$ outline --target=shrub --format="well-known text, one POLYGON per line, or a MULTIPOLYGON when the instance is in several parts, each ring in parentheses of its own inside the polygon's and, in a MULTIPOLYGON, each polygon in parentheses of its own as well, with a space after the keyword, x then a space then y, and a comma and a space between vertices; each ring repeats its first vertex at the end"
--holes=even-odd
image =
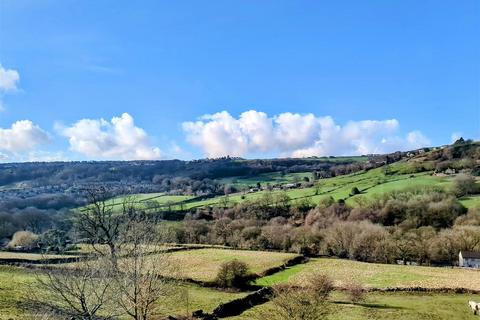
POLYGON ((241 261, 235 259, 233 260, 222 264, 218 273, 215 281, 218 286, 224 288, 240 288, 246 285, 248 278, 249 272, 247 264, 241 261))
POLYGON ((364 287, 358 282, 353 280, 351 281, 345 285, 345 289, 349 300, 353 303, 357 303, 361 302, 365 300, 365 295, 366 291, 364 287))
POLYGON ((6 247, 11 248, 21 247, 27 250, 33 249, 37 244, 39 236, 29 231, 16 231, 11 240, 6 247))
POLYGON ((478 192, 478 188, 476 185, 475 178, 474 178, 470 175, 462 174, 458 174, 455 178, 453 182, 453 186, 454 192, 458 197, 474 194, 478 192))
POLYGON ((267 304, 265 308, 260 311, 259 316, 255 319, 304 320, 313 320, 326 319, 331 311, 328 305, 327 300, 330 293, 333 289, 333 283, 331 279, 324 274, 314 272, 304 279, 305 283, 301 286, 283 285, 278 285, 273 288, 273 295, 271 303, 267 304))
POLYGON ((309 280, 311 289, 315 295, 316 296, 322 301, 327 299, 334 287, 332 279, 327 275, 322 273, 314 272, 310 278, 309 280))
POLYGON ((353 187, 350 193, 350 197, 351 196, 357 195, 361 193, 359 189, 357 187, 353 187))

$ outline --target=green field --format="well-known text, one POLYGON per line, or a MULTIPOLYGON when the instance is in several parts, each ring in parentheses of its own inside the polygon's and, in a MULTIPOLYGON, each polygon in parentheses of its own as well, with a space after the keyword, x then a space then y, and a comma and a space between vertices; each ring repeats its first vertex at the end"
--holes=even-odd
POLYGON ((43 260, 54 259, 71 258, 72 256, 73 255, 68 255, 46 254, 27 253, 17 252, 12 252, 0 251, 0 260, 21 259, 35 261, 39 261, 43 260))
MULTIPOLYGON (((292 189, 285 191, 270 191, 274 194, 284 192, 290 197, 291 201, 295 201, 301 199, 310 199, 314 204, 319 202, 323 198, 330 196, 337 200, 342 199, 346 199, 347 203, 354 206, 356 205, 355 199, 363 197, 369 197, 393 190, 399 190, 408 187, 437 186, 448 188, 451 184, 451 178, 434 176, 429 172, 413 174, 399 174, 385 175, 383 168, 378 168, 366 171, 330 178, 322 179, 317 182, 319 184, 318 193, 315 187, 292 189), (354 196, 349 196, 353 187, 357 187, 362 193, 354 196)), ((260 191, 252 193, 240 193, 232 194, 228 197, 230 205, 248 200, 254 200, 259 198, 268 191, 260 191)), ((198 207, 219 205, 222 201, 223 196, 200 201, 191 202, 185 205, 185 209, 189 209, 198 207)), ((262 180, 260 176, 256 178, 249 178, 249 184, 262 180)), ((464 201, 468 206, 476 201, 464 201)), ((300 173, 299 176, 306 176, 306 173, 300 173)))
MULTIPOLYGON (((366 198, 395 190, 399 190, 409 187, 441 187, 447 190, 451 187, 453 176, 435 176, 432 171, 411 174, 407 173, 412 164, 406 161, 401 161, 388 166, 388 170, 383 167, 330 178, 321 179, 315 182, 319 187, 314 187, 291 189, 284 191, 268 191, 248 192, 248 186, 255 186, 259 181, 262 186, 284 184, 294 182, 301 182, 305 176, 312 182, 312 172, 304 172, 283 174, 279 172, 266 173, 251 177, 234 177, 222 179, 218 182, 228 185, 233 185, 245 191, 235 193, 228 195, 227 200, 225 196, 218 196, 204 200, 190 201, 194 196, 168 195, 159 193, 149 194, 140 194, 135 196, 138 206, 143 209, 160 210, 164 209, 177 210, 186 210, 210 206, 223 206, 227 202, 228 206, 245 201, 250 201, 258 199, 268 192, 275 194, 285 192, 293 202, 303 199, 309 199, 314 205, 326 197, 331 197, 336 200, 343 199, 351 206, 357 206, 357 199, 366 198), (351 197, 351 191, 356 186, 362 193, 351 197)), ((473 196, 461 199, 462 204, 468 207, 480 207, 480 196, 473 196)), ((121 209, 121 197, 114 200, 116 208, 121 209)))
MULTIPOLYGON (((74 255, 91 254, 100 252, 105 253, 109 251, 108 245, 95 245, 95 249, 92 245, 83 243, 84 244, 77 244, 74 249, 68 251, 69 254, 74 255)), ((156 245, 149 245, 145 251, 151 253, 164 251, 172 248, 173 245, 163 244, 156 245)), ((122 248, 128 252, 129 246, 122 246, 122 248)), ((181 248, 184 246, 174 246, 176 248, 181 248)), ((58 257, 58 255, 52 255, 52 257, 58 257)), ((124 254, 124 252, 119 252, 120 255, 124 254)), ((0 256, 1 259, 1 253, 0 256)))
MULTIPOLYGON (((148 193, 146 194, 138 194, 123 196, 116 197, 107 201, 107 206, 118 212, 122 210, 124 202, 127 201, 128 204, 134 204, 136 208, 146 210, 159 210, 163 209, 174 210, 183 210, 183 203, 188 200, 194 198, 194 196, 184 195, 170 195, 162 193, 148 193)), ((85 210, 85 208, 81 206, 80 210, 85 210)))
POLYGON ((245 188, 249 186, 255 187, 259 182, 263 187, 268 183, 272 185, 277 184, 283 184, 297 182, 301 182, 305 177, 312 181, 313 177, 312 172, 308 172, 290 173, 283 174, 280 172, 274 172, 268 173, 260 174, 256 176, 248 177, 231 177, 218 180, 223 184, 232 185, 238 188, 245 188))
MULTIPOLYGON (((199 281, 210 282, 214 281, 221 264, 236 259, 244 262, 248 265, 250 273, 260 275, 268 269, 284 265, 289 260, 299 255, 292 253, 261 251, 238 250, 222 248, 205 247, 198 245, 191 247, 196 249, 178 251, 165 254, 169 265, 174 266, 175 272, 174 277, 181 279, 191 279, 199 281), (200 246, 200 249, 195 248, 200 246)), ((171 248, 172 246, 159 245, 146 248, 146 252, 152 253, 171 248)), ((55 267, 72 267, 77 265, 77 262, 68 262, 70 263, 58 264, 55 267)), ((91 246, 81 246, 81 252, 86 253, 92 253, 91 246)), ((160 270, 162 274, 168 277, 173 276, 169 273, 173 270, 165 270, 165 274, 160 270)), ((157 256, 156 254, 149 255, 154 261, 157 256)), ((175 248, 182 248, 182 246, 175 246, 175 248)), ((18 254, 19 258, 25 254, 18 254)), ((127 256, 121 259, 129 259, 127 256)), ((12 255, 17 255, 17 253, 12 253, 12 255)))
MULTIPOLYGON (((32 270, 20 267, 0 266, 0 319, 5 320, 16 319, 14 320, 35 319, 35 316, 25 309, 25 303, 31 295, 39 290, 35 285, 36 280, 34 272, 32 270)), ((211 312, 219 304, 241 297, 248 293, 240 293, 220 291, 193 285, 181 284, 176 287, 176 294, 161 300, 159 304, 159 311, 163 315, 185 315, 195 310, 201 309, 207 312, 211 312)))
POLYGON ((305 264, 297 265, 275 274, 257 280, 255 284, 268 286, 281 283, 287 283, 302 284, 311 272, 319 272, 327 274, 334 280, 334 284, 340 287, 353 280, 360 282, 367 287, 377 288, 396 287, 413 287, 436 288, 463 288, 475 290, 480 290, 480 270, 475 270, 447 267, 442 268, 436 267, 412 266, 367 263, 350 260, 325 258, 315 258, 305 264))
POLYGON ((22 304, 28 297, 28 292, 32 292, 32 287, 35 282, 35 275, 29 270, 18 267, 0 266, 0 319, 4 320, 11 319, 24 319, 25 313, 22 309, 22 304))
POLYGON ((179 277, 203 281, 213 281, 222 263, 236 259, 244 262, 248 265, 251 272, 256 274, 260 274, 270 268, 283 265, 286 261, 298 255, 295 254, 274 252, 219 249, 196 249, 198 250, 181 251, 171 254, 172 263, 179 266, 179 277))
MULTIPOLYGON (((480 301, 480 295, 464 294, 424 294, 399 292, 395 293, 367 293, 365 303, 355 304, 351 304, 346 297, 342 293, 334 292, 331 297, 328 306, 330 313, 328 319, 333 320, 348 320, 352 319, 359 320, 369 320, 373 319, 384 320, 396 319, 409 320, 473 320, 478 319, 478 316, 474 316, 467 304, 469 300, 480 301)), ((260 305, 248 310, 239 316, 227 318, 235 320, 265 319, 260 311, 269 305, 260 305)))
POLYGON ((480 210, 480 195, 475 195, 477 196, 464 197, 460 199, 460 201, 465 207, 470 208, 479 208, 480 210))
MULTIPOLYGON (((334 284, 339 287, 353 279, 360 282, 367 287, 375 288, 420 286, 426 288, 464 288, 480 290, 480 270, 471 270, 455 268, 442 268, 375 264, 339 259, 315 258, 306 263, 287 268, 283 271, 255 280, 257 285, 272 285, 286 283, 301 285, 312 271, 324 272, 334 279, 334 284)), ((367 294, 367 300, 361 304, 350 304, 342 293, 334 291, 329 304, 333 311, 331 320, 357 319, 474 319, 468 312, 466 304, 469 299, 480 300, 480 295, 409 293, 404 292, 388 293, 371 292, 367 294), (435 309, 432 314, 429 309, 435 309)), ((269 268, 282 265, 296 255, 286 253, 207 248, 175 252, 168 255, 179 271, 178 278, 189 278, 204 281, 212 281, 221 263, 235 259, 247 262, 252 272, 259 274, 269 268)), ((8 266, 0 266, 0 319, 24 319, 29 316, 28 311, 24 309, 26 299, 38 289, 35 285, 35 272, 28 268, 8 266)), ((210 312, 220 304, 246 295, 249 292, 227 292, 190 284, 178 283, 175 294, 161 300, 162 314, 183 315, 199 309, 210 312)), ((254 319, 263 306, 257 306, 232 319, 254 319)), ((7 253, 11 256, 25 256, 21 253, 7 253)))
MULTIPOLYGON (((220 266, 223 262, 238 259, 245 262, 249 265, 251 272, 260 273, 269 268, 282 265, 288 260, 296 256, 295 254, 271 252, 234 250, 228 249, 204 248, 185 251, 175 252, 167 255, 171 260, 172 265, 179 271, 175 276, 179 278, 189 278, 204 281, 213 281, 220 266)), ((29 315, 28 310, 24 309, 24 301, 39 289, 35 285, 35 272, 29 268, 9 266, 0 266, 0 319, 24 319, 29 315)), ((229 292, 188 284, 178 283, 175 294, 162 300, 162 315, 185 315, 189 312, 200 309, 210 312, 220 304, 248 294, 247 292, 229 292)), ((18 253, 4 253, 11 258, 23 258, 27 256, 40 259, 43 255, 37 255, 18 253)), ((80 247, 80 252, 90 252, 88 247, 80 247)), ((55 267, 67 267, 73 264, 67 264, 55 265, 55 267)), ((172 276, 170 273, 165 276, 172 276)))

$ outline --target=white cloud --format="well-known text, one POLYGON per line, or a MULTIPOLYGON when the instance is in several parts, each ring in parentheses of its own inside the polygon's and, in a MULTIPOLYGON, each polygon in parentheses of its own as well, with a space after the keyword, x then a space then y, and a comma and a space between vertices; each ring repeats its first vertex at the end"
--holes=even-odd
POLYGON ((49 135, 46 132, 29 120, 20 120, 12 124, 10 128, 0 128, 0 151, 5 151, 11 153, 20 153, 33 150, 39 145, 50 141, 49 135))
POLYGON ((407 135, 407 139, 408 145, 414 148, 419 148, 431 145, 431 141, 419 131, 415 130, 416 131, 409 132, 407 135))
POLYGON ((271 117, 262 112, 251 110, 241 114, 237 119, 231 116, 228 112, 224 111, 211 115, 205 115, 195 122, 186 122, 182 124, 188 142, 202 149, 206 156, 215 157, 228 155, 235 156, 243 156, 260 152, 276 153, 283 156, 305 157, 310 156, 339 155, 349 155, 379 153, 418 148, 427 145, 431 142, 419 131, 412 131, 402 138, 398 136, 400 124, 396 119, 378 120, 351 121, 343 126, 338 125, 330 116, 318 117, 313 114, 284 113, 271 117))
POLYGON ((0 91, 13 91, 17 89, 17 83, 20 79, 18 71, 11 69, 5 69, 0 63, 0 91))
POLYGON ((161 155, 160 149, 151 145, 149 137, 143 129, 135 126, 133 118, 127 113, 123 113, 120 117, 113 117, 110 122, 103 119, 83 119, 68 127, 62 127, 58 126, 60 133, 69 139, 70 149, 73 151, 95 159, 101 158, 106 159, 139 160, 159 159, 161 155))

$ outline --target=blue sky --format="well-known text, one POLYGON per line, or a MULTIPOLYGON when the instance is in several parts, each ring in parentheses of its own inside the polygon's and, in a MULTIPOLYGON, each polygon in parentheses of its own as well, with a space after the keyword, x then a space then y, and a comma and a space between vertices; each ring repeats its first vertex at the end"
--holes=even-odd
POLYGON ((0 0, 0 100, 0 161, 114 159, 196 158, 229 154, 247 157, 298 156, 379 152, 450 143, 453 135, 479 139, 480 132, 480 2, 475 0, 449 1, 114 1, 60 0, 52 1, 0 0))

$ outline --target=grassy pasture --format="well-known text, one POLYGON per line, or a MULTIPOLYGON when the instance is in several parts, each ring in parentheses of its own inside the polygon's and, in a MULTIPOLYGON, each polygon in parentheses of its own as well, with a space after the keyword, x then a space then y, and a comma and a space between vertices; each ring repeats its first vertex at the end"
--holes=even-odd
POLYGON ((187 284, 181 284, 177 286, 178 291, 177 294, 166 298, 163 304, 167 306, 160 309, 162 314, 169 315, 190 315, 193 311, 201 309, 205 312, 212 312, 219 304, 223 303, 246 296, 249 293, 243 292, 228 292, 187 284))
MULTIPOLYGON (((39 292, 35 284, 36 280, 34 272, 32 270, 20 267, 6 266, 0 266, 0 320, 21 319, 35 319, 35 315, 25 309, 25 302, 32 293, 39 292)), ((179 284, 176 288, 177 293, 162 300, 162 304, 158 311, 163 315, 184 315, 195 310, 201 309, 207 312, 211 312, 219 304, 241 297, 248 293, 225 292, 188 284, 179 284)))
MULTIPOLYGON (((291 253, 272 252, 262 251, 254 251, 214 248, 201 248, 197 249, 172 252, 167 254, 168 263, 174 270, 169 269, 165 271, 165 276, 181 279, 191 279, 199 281, 210 282, 214 280, 222 263, 236 259, 244 262, 248 265, 251 272, 256 274, 260 274, 270 268, 281 266, 286 262, 298 255, 291 253)), ((66 263, 57 266, 60 267, 73 267, 77 263, 66 263)), ((151 254, 152 260, 155 260, 155 254, 151 254)), ((126 256, 124 259, 130 259, 126 256)))
POLYGON ((209 249, 201 249, 175 252, 170 255, 173 264, 179 266, 179 277, 184 278, 189 278, 202 281, 213 281, 215 278, 221 264, 225 262, 237 259, 248 264, 251 272, 259 274, 270 268, 282 265, 288 260, 296 256, 296 254, 259 251, 250 251, 207 248, 209 249))
POLYGON ((479 208, 480 210, 480 195, 475 195, 477 196, 473 196, 465 197, 461 198, 460 201, 465 207, 470 208, 479 208))
MULTIPOLYGON (((364 303, 356 304, 351 304, 343 293, 334 292, 331 297, 328 306, 331 310, 328 320, 348 320, 352 319, 365 320, 369 319, 384 320, 396 319, 409 320, 449 320, 453 319, 464 320, 473 320, 478 319, 478 316, 474 316, 467 304, 469 300, 480 301, 480 295, 462 294, 424 294, 399 292, 395 293, 368 293, 364 303)), ((257 306, 248 310, 239 316, 227 318, 234 320, 266 319, 261 317, 261 310, 269 306, 267 305, 257 306)))
MULTIPOLYGON (((75 249, 67 252, 74 254, 87 254, 98 253, 98 251, 105 253, 109 252, 109 248, 108 245, 96 245, 95 247, 97 251, 89 244, 77 244, 75 249)), ((165 244, 160 244, 156 245, 149 245, 145 252, 151 252, 151 253, 170 249, 174 247, 177 248, 181 248, 184 246, 176 246, 165 244)), ((123 246, 124 252, 128 252, 130 246, 123 246)), ((59 257, 58 255, 54 255, 54 257, 59 257)), ((124 254, 120 251, 120 255, 124 254)))
POLYGON ((25 311, 22 308, 22 302, 24 302, 28 296, 28 292, 32 292, 32 286, 35 282, 35 276, 31 271, 20 267, 0 266, 0 319, 4 320, 11 319, 24 319, 26 315, 25 311))
POLYGON ((307 172, 289 173, 283 174, 280 172, 271 172, 257 175, 253 177, 232 177, 221 179, 220 182, 226 184, 230 184, 236 187, 244 188, 248 186, 255 186, 259 181, 264 187, 267 183, 274 184, 283 184, 295 182, 299 182, 303 181, 303 178, 306 177, 313 180, 313 176, 312 172, 307 172))
POLYGON ((0 259, 4 260, 15 259, 22 259, 36 261, 51 259, 70 258, 73 256, 69 255, 45 254, 28 253, 18 252, 12 252, 0 251, 0 259))
MULTIPOLYGON (((480 271, 459 269, 375 264, 371 264, 348 260, 319 258, 304 264, 294 266, 273 275, 258 279, 256 283, 262 285, 270 285, 288 282, 300 285, 306 275, 315 270, 329 274, 339 286, 353 278, 362 282, 365 286, 378 288, 391 287, 421 286, 428 288, 436 288, 440 287, 480 289, 480 271)), ((374 292, 368 293, 366 302, 362 304, 349 304, 343 293, 335 292, 332 296, 330 306, 333 311, 330 320, 357 319, 476 319, 468 313, 466 303, 469 299, 480 300, 480 295, 409 293, 404 292, 390 293, 382 293, 374 292)), ((175 252, 169 255, 179 266, 180 276, 205 281, 213 280, 221 263, 236 258, 247 263, 253 272, 260 273, 268 268, 280 265, 296 255, 283 253, 204 248, 188 251, 175 252)), ((29 313, 22 309, 22 303, 30 292, 35 292, 35 276, 32 270, 20 267, 0 266, 0 319, 26 319, 29 313)), ((161 310, 162 314, 183 315, 198 309, 210 312, 219 304, 240 297, 248 293, 237 293, 225 292, 189 284, 178 284, 176 294, 163 300, 165 307, 161 310)), ((258 306, 233 319, 253 319, 263 306, 258 306)))
MULTIPOLYGON (((318 203, 322 198, 332 196, 335 200, 346 199, 347 203, 353 206, 357 205, 355 199, 363 197, 367 199, 373 196, 394 190, 400 190, 408 187, 437 186, 449 188, 452 178, 448 177, 440 177, 431 175, 432 172, 425 172, 413 174, 398 174, 385 175, 384 168, 377 168, 364 172, 360 172, 329 178, 319 180, 318 195, 315 187, 309 188, 290 189, 284 192, 290 197, 291 201, 296 201, 302 199, 309 199, 314 203, 318 203), (363 193, 353 196, 349 196, 353 187, 357 187, 363 193)), ((267 191, 260 191, 253 193, 237 193, 229 195, 229 200, 231 204, 249 200, 254 200, 263 196, 267 191)), ((217 196, 217 197, 200 201, 196 201, 185 204, 185 209, 189 209, 199 207, 220 205, 223 196, 217 196)), ((260 182, 265 182, 276 183, 279 173, 271 173, 264 176, 260 175, 254 178, 249 178, 245 180, 237 180, 250 185, 260 182), (266 180, 266 177, 273 177, 272 180, 266 180)), ((473 205, 480 204, 480 197, 477 197, 465 199, 462 203, 469 207, 473 205)), ((272 191, 273 195, 284 191, 272 191)), ((398 164, 399 167, 406 166, 402 162, 398 164)), ((297 173, 301 176, 306 176, 306 173, 297 173)))
MULTIPOLYGON (((319 187, 292 189, 284 191, 272 191, 273 195, 282 192, 286 192, 292 202, 302 199, 309 199, 315 204, 323 198, 332 196, 335 200, 345 199, 349 205, 356 206, 356 199, 367 198, 394 190, 399 190, 409 187, 423 187, 438 186, 447 189, 452 185, 452 177, 433 176, 431 171, 411 174, 406 172, 411 164, 403 160, 389 166, 389 175, 383 167, 330 178, 318 180, 319 187), (350 192, 355 186, 362 192, 358 195, 350 196, 350 192)), ((224 195, 212 198, 184 203, 183 202, 194 197, 189 196, 173 196, 161 194, 139 194, 138 208, 147 208, 147 203, 153 202, 160 206, 170 204, 172 210, 189 209, 210 206, 217 206, 223 204, 224 195)), ((264 187, 267 183, 274 184, 283 184, 295 181, 302 181, 303 177, 313 178, 311 172, 290 173, 283 175, 279 172, 259 174, 255 177, 236 177, 221 179, 222 183, 230 184, 245 188, 250 185, 255 185, 259 181, 264 187)), ((260 192, 248 193, 240 192, 228 195, 229 205, 250 200, 255 200, 263 196, 267 191, 258 191, 260 192)), ((461 199, 462 203, 467 207, 473 207, 480 206, 480 195, 461 199)), ((121 209, 121 201, 115 199, 115 208, 121 209)))
POLYGON ((318 271, 328 274, 334 281, 335 285, 341 286, 352 280, 360 281, 365 286, 374 288, 397 287, 451 288, 464 288, 476 290, 480 290, 480 270, 473 270, 457 268, 442 268, 434 267, 412 266, 367 263, 342 259, 316 258, 305 264, 294 266, 276 274, 258 279, 255 284, 264 285, 270 285, 288 282, 290 283, 301 284, 306 276, 313 271, 318 271))
MULTIPOLYGON (((170 195, 162 193, 144 193, 140 194, 136 194, 125 196, 120 196, 107 200, 106 203, 107 207, 112 208, 114 212, 119 212, 122 210, 124 201, 126 200, 130 203, 134 204, 136 208, 146 210, 157 207, 160 208, 167 208, 169 207, 173 210, 179 210, 182 203, 187 200, 194 198, 193 196, 185 195, 170 195)), ((89 206, 77 208, 80 210, 85 210, 89 206)))

